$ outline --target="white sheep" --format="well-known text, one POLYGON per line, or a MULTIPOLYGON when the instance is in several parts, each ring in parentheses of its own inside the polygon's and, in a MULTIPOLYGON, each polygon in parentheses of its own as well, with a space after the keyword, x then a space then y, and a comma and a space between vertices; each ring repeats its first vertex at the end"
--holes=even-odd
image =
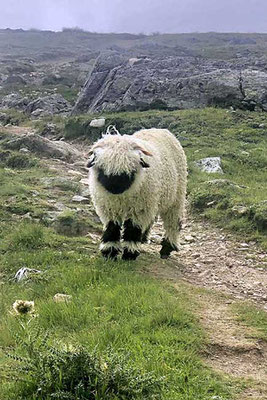
POLYGON ((153 129, 142 129, 132 135, 108 134, 94 144, 91 150, 88 164, 89 170, 89 185, 92 198, 96 211, 104 226, 100 249, 104 257, 116 259, 119 252, 122 251, 122 260, 136 259, 139 254, 140 244, 146 241, 149 231, 158 215, 162 217, 165 233, 160 252, 161 258, 167 258, 173 250, 177 250, 177 241, 182 219, 184 215, 187 177, 187 166, 185 154, 178 140, 166 129, 153 129))

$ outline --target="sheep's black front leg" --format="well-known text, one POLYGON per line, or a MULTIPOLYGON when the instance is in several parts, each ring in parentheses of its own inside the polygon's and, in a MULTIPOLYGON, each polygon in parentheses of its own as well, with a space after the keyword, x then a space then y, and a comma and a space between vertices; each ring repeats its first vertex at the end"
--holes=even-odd
POLYGON ((101 241, 100 249, 102 254, 105 258, 116 259, 118 254, 120 251, 120 226, 117 222, 111 221, 109 221, 103 233, 101 241))
POLYGON ((135 260, 138 256, 140 253, 138 250, 138 246, 141 242, 142 238, 142 231, 140 227, 133 224, 132 220, 130 219, 129 219, 124 222, 123 240, 124 240, 123 248, 124 247, 122 258, 124 260, 135 260))

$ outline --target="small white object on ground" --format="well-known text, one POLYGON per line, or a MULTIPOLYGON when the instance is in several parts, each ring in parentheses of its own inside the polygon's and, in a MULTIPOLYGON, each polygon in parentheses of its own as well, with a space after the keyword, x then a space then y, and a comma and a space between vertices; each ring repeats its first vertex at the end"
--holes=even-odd
POLYGON ((78 195, 74 195, 76 196, 73 196, 72 200, 73 202, 84 203, 88 203, 91 201, 86 197, 78 195))
POLYGON ((14 279, 18 282, 19 282, 27 278, 29 274, 30 273, 37 274, 41 273, 41 271, 36 269, 26 268, 20 268, 16 273, 14 279))
POLYGON ((99 119, 95 119, 91 120, 90 124, 88 125, 91 127, 100 128, 105 126, 105 118, 97 118, 99 119))
POLYGON ((221 158, 219 157, 209 157, 207 158, 201 159, 195 162, 195 163, 202 171, 210 173, 223 173, 223 171, 221 167, 221 158))
POLYGON ((61 294, 63 293, 59 293, 55 294, 53 298, 54 302, 70 302, 72 300, 72 296, 71 295, 61 294))

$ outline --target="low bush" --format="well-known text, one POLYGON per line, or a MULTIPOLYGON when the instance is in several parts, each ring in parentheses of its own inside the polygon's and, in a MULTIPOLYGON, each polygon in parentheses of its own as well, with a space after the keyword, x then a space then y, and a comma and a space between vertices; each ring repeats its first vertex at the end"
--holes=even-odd
POLYGON ((17 344, 21 351, 21 356, 16 353, 8 353, 9 357, 15 361, 6 368, 6 379, 16 380, 16 400, 36 399, 41 400, 53 399, 64 400, 104 399, 108 400, 143 399, 159 399, 161 390, 163 386, 163 379, 156 378, 152 373, 145 373, 131 366, 129 355, 123 354, 117 354, 110 350, 105 354, 100 354, 95 351, 91 352, 81 346, 76 348, 64 346, 53 346, 48 343, 48 336, 39 329, 30 329, 22 324, 23 330, 17 337, 17 344))

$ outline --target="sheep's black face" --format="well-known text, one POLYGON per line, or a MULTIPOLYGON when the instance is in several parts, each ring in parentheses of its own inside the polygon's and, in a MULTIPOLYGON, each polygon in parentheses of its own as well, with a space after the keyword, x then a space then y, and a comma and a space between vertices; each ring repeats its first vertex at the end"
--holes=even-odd
POLYGON ((130 187, 134 181, 135 177, 136 171, 133 171, 130 175, 126 173, 116 174, 117 175, 110 174, 112 175, 106 175, 101 167, 98 170, 98 180, 107 191, 113 194, 121 194, 130 188, 130 187))

